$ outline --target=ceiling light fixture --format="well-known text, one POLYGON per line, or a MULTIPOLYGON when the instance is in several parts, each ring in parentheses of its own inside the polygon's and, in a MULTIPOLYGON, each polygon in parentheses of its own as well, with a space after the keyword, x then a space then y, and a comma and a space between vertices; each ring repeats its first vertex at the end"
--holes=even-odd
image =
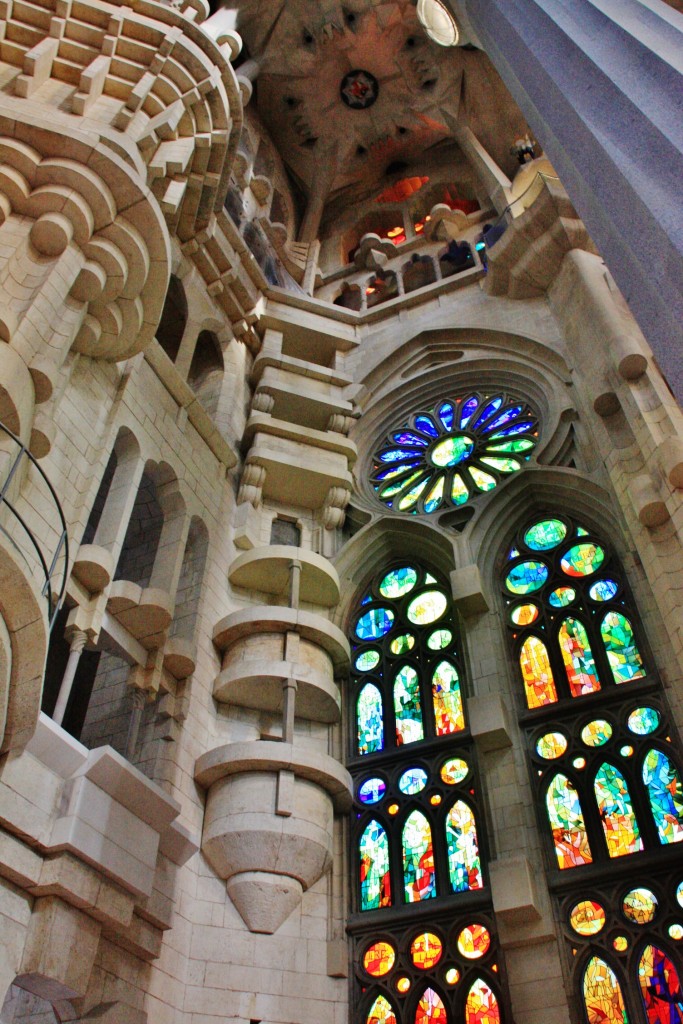
POLYGON ((422 25, 430 38, 439 45, 447 47, 457 46, 459 39, 459 32, 455 20, 450 12, 441 0, 417 0, 417 15, 422 25))

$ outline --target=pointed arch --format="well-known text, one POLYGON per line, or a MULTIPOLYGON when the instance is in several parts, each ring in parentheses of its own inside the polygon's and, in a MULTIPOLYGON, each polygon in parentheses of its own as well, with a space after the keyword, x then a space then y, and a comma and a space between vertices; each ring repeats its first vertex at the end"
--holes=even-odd
POLYGON ((646 753, 643 763, 642 778, 646 789, 660 842, 664 845, 683 841, 683 784, 680 773, 670 759, 661 750, 653 748, 646 753))
POLYGON ((532 709, 554 703, 558 700, 556 687, 546 645, 536 635, 530 635, 522 645, 519 656, 519 661, 525 688, 525 695, 528 708, 532 709))
POLYGON ((375 1000, 366 1018, 366 1024, 397 1024, 395 1011, 392 1005, 384 995, 379 995, 375 1000))
POLYGON ((420 682, 417 671, 411 665, 405 665, 395 674, 393 688, 393 698, 396 728, 396 742, 397 746, 422 740, 424 736, 424 728, 421 701, 420 682))
POLYGON ((415 1024, 447 1024, 447 1014, 445 1005, 443 999, 436 990, 431 987, 427 987, 421 995, 416 1009, 415 1018, 415 1024))
POLYGON ((603 617, 600 628, 601 635, 614 680, 618 684, 641 678, 645 675, 644 663, 635 640, 633 628, 629 619, 620 612, 611 609, 603 617))
POLYGON ((404 889, 405 903, 420 902, 436 896, 436 879, 431 825, 425 815, 415 809, 407 818, 402 831, 402 850, 404 889))
POLYGON ((596 692, 601 688, 593 655, 586 630, 582 622, 577 618, 569 616, 563 620, 558 633, 558 642, 563 660, 571 694, 574 697, 596 692))
POLYGON ((599 813, 602 823, 609 856, 614 858, 643 850, 643 843, 627 783, 621 771, 609 762, 604 762, 597 771, 594 782, 594 790, 599 813))
POLYGON ((464 800, 457 800, 447 814, 445 826, 450 884, 453 892, 459 892, 482 888, 483 885, 475 816, 469 805, 464 800))
POLYGON ((463 730, 465 726, 463 703, 458 671, 454 665, 448 660, 443 660, 435 666, 432 675, 432 694, 436 736, 448 735, 463 730))
POLYGON ((382 751, 384 744, 384 730, 381 692, 374 684, 368 683, 361 690, 357 699, 357 745, 359 754, 367 754, 382 751))
POLYGON ((588 1024, 629 1024, 622 988, 615 972, 606 961, 597 956, 589 958, 583 973, 582 984, 582 993, 588 1024))
POLYGON ((670 957, 657 945, 649 944, 644 947, 638 963, 638 978, 641 996, 648 1024, 683 1024, 683 994, 680 977, 670 957))
POLYGON ((565 869, 591 863, 593 859, 590 847, 579 796, 574 784, 563 773, 556 773, 551 780, 546 790, 546 805, 559 869, 565 869))
POLYGON ((388 838, 385 830, 377 820, 371 819, 362 834, 359 843, 361 910, 371 910, 391 905, 390 859, 388 838))
POLYGON ((500 1007, 495 994, 489 985, 482 978, 476 978, 470 987, 465 1004, 465 1024, 500 1024, 501 1020, 500 1007))

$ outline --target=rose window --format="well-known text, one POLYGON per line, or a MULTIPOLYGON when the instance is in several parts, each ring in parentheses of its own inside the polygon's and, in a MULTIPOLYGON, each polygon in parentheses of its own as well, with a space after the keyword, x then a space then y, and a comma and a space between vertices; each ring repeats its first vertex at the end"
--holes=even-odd
POLYGON ((449 506, 461 506, 480 494, 492 490, 507 476, 519 470, 530 457, 538 441, 538 420, 527 404, 501 392, 492 394, 475 393, 437 403, 433 409, 412 415, 403 426, 390 432, 375 455, 371 479, 374 490, 385 506, 395 511, 428 514, 449 506))

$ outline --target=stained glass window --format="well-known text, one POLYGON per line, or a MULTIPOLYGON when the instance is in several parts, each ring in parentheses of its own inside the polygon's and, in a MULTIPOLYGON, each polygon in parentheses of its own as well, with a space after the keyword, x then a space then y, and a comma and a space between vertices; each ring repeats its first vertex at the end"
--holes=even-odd
POLYGON ((594 785, 596 799, 610 857, 617 857, 643 850, 643 845, 627 784, 621 772, 610 763, 603 763, 597 772, 594 785))
POLYGON ((645 948, 640 959, 638 970, 642 999, 648 1024, 683 1024, 683 994, 681 986, 680 976, 672 961, 660 947, 649 943, 645 948))
POLYGON ((660 842, 666 844, 683 841, 683 787, 680 773, 665 754, 657 749, 651 749, 646 755, 643 765, 642 775, 647 791, 660 842))
POLYGON ((558 773, 553 778, 547 790, 546 799, 547 809, 559 869, 564 869, 591 863, 592 857, 579 796, 573 783, 563 774, 558 773))
POLYGON ((449 507, 462 505, 495 488, 510 475, 516 473, 532 455, 538 439, 538 420, 528 405, 503 392, 493 395, 475 393, 439 402, 431 409, 412 416, 402 426, 392 429, 375 453, 371 478, 372 486, 379 500, 393 511, 430 514, 449 507))
POLYGON ((629 1018, 626 1011, 621 987, 612 968, 601 958, 593 956, 585 967, 583 982, 583 997, 589 1024, 629 1024, 629 1018))
POLYGON ((355 1024, 510 1024, 505 1015, 504 966, 487 890, 476 753, 466 719, 466 684, 449 590, 443 577, 407 561, 387 566, 365 589, 348 628, 352 647, 349 706, 356 719, 349 767, 354 778, 355 816, 352 829, 354 850, 354 913, 349 927, 354 944, 355 1024), (477 916, 456 904, 477 890, 477 916))

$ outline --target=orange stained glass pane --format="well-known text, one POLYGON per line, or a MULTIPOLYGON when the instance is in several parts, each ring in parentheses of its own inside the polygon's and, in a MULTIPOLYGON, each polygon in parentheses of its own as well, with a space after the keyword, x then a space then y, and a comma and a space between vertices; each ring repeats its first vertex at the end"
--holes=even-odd
POLYGON ((440 938, 433 933, 425 932, 417 936, 412 943, 410 952, 414 965, 421 969, 428 969, 434 966, 441 958, 443 950, 443 944, 440 938))
POLYGON ((479 924, 473 924, 464 928, 458 936, 457 943, 458 948, 461 954, 468 959, 477 959, 483 956, 489 950, 491 941, 490 934, 484 926, 479 924))
POLYGON ((440 996, 432 988, 427 988, 420 999, 415 1016, 415 1024, 447 1024, 447 1016, 444 1004, 440 996))
POLYGON ((549 661, 546 646, 540 639, 532 635, 527 638, 522 646, 520 653, 520 666, 523 677, 527 704, 530 709, 554 703, 558 699, 551 667, 549 661))
POLYGON ((629 1024, 629 1019, 626 1012, 621 988, 614 972, 601 958, 593 956, 589 961, 584 972, 583 985, 584 1003, 589 1024, 629 1024))
POLYGON ((559 869, 565 869, 591 863, 592 858, 579 797, 574 785, 565 775, 558 773, 550 782, 546 795, 546 803, 559 869))
POLYGON ((379 995, 373 1004, 367 1016, 367 1024, 396 1024, 396 1018, 395 1011, 390 1003, 383 995, 379 995))
POLYGON ((393 966, 395 961, 395 951, 393 947, 390 943, 383 941, 379 941, 372 944, 366 951, 363 958, 363 966, 368 973, 375 977, 381 977, 389 972, 393 966))
POLYGON ((500 1024, 501 1018, 498 1002, 492 990, 483 980, 478 978, 474 982, 469 991, 465 1008, 465 1024, 500 1024))
POLYGON ((600 767, 595 777, 594 790, 610 857, 617 857, 637 852, 644 848, 627 784, 621 772, 609 762, 605 762, 600 767))
POLYGON ((559 631, 558 640, 569 683, 571 695, 575 697, 595 692, 601 689, 594 660, 585 628, 579 620, 569 616, 563 622, 559 631))
POLYGON ((436 732, 437 736, 447 735, 464 729, 465 725, 462 698, 458 673, 455 667, 451 662, 444 660, 435 667, 432 677, 432 690, 436 732))

